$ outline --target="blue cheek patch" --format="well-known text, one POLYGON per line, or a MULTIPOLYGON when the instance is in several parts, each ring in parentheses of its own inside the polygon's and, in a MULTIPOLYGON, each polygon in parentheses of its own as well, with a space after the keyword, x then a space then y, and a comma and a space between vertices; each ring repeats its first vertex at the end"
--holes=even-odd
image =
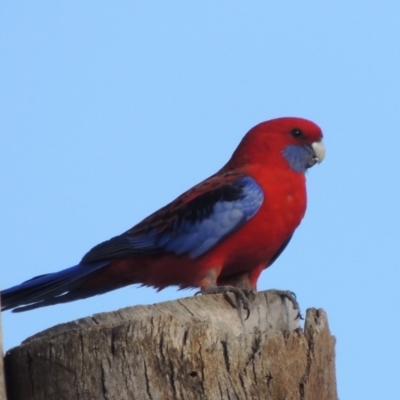
POLYGON ((283 155, 288 162, 291 169, 299 173, 304 173, 306 170, 313 153, 311 146, 288 145, 282 152, 283 155))

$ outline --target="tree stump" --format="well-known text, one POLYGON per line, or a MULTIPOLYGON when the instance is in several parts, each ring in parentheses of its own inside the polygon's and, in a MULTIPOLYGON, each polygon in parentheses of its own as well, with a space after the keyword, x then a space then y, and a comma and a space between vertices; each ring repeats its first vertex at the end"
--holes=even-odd
POLYGON ((335 339, 330 333, 324 310, 307 309, 304 332, 300 327, 297 311, 289 300, 274 291, 258 292, 252 304, 250 317, 242 322, 237 312, 222 295, 197 296, 148 306, 137 306, 101 314, 56 326, 27 339, 24 343, 8 352, 5 359, 8 400, 41 400, 138 399, 149 400, 212 399, 337 400, 334 354, 335 339))

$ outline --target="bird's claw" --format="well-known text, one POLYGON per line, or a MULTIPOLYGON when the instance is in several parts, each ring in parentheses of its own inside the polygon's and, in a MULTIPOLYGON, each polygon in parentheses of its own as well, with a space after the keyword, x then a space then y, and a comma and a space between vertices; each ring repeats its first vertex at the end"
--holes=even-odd
POLYGON ((255 293, 252 289, 246 288, 237 288, 233 286, 213 286, 201 290, 195 293, 195 295, 202 294, 223 294, 225 298, 232 307, 237 309, 242 320, 241 309, 245 310, 247 313, 245 320, 249 319, 250 313, 250 302, 254 301, 255 297, 255 293), (232 292, 235 296, 236 304, 228 294, 232 292))
POLYGON ((281 298, 285 298, 289 300, 292 304, 294 309, 298 311, 298 313, 295 318, 296 319, 304 319, 301 313, 299 304, 297 300, 297 297, 295 293, 291 291, 278 290, 274 290, 274 293, 281 297, 281 298))

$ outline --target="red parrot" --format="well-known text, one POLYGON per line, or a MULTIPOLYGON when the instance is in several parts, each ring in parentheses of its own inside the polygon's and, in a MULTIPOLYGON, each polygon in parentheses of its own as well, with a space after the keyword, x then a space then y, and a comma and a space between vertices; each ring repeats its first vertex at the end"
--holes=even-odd
POLYGON ((54 273, 38 276, 1 292, 2 310, 25 311, 40 307, 82 299, 133 284, 151 286, 159 290, 172 285, 182 288, 199 288, 202 293, 255 290, 261 272, 272 264, 285 248, 306 212, 305 171, 323 160, 325 153, 321 129, 313 122, 300 118, 285 117, 263 122, 255 126, 246 134, 226 165, 215 174, 192 188, 124 233, 99 244, 90 250, 77 265, 54 273))

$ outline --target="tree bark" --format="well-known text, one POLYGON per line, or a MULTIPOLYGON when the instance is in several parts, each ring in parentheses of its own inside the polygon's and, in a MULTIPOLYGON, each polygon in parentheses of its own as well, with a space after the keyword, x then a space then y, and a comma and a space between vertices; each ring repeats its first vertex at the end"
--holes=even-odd
POLYGON ((8 400, 39 400, 140 399, 147 400, 170 399, 175 400, 212 399, 337 400, 334 354, 335 339, 330 333, 325 312, 320 309, 307 309, 304 331, 300 328, 298 314, 291 302, 274 291, 258 292, 251 306, 251 315, 243 322, 237 312, 222 295, 197 296, 149 306, 137 306, 97 315, 54 327, 35 335, 7 353, 5 360, 8 400))

